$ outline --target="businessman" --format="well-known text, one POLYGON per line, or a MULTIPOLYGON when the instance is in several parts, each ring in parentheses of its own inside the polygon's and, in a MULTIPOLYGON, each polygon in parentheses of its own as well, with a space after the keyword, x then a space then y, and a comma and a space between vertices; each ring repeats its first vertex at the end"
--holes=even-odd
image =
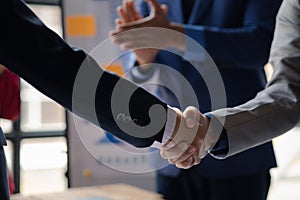
MULTIPOLYGON (((114 74, 102 70, 95 60, 83 51, 69 46, 56 34, 46 27, 21 0, 4 0, 0 2, 0 23, 3 28, 0 34, 0 63, 6 66, 42 92, 56 101, 66 108, 87 119, 98 125, 98 121, 103 128, 113 133, 120 138, 125 140, 135 146, 142 147, 152 145, 153 141, 161 141, 165 127, 166 115, 168 110, 167 105, 144 90, 114 74), (146 127, 150 122, 150 117, 153 122, 158 121, 151 116, 151 112, 162 115, 164 121, 155 134, 149 136, 147 132, 139 137, 133 137, 134 133, 130 135, 122 130, 128 128, 125 122, 117 120, 118 114, 130 114, 131 119, 137 124, 146 127), (129 108, 129 113, 123 113, 122 102, 111 102, 112 97, 124 101, 128 100, 130 104, 123 107, 129 108), (94 86, 93 105, 87 105, 92 101, 83 95, 91 95, 85 91, 94 86), (88 112, 84 109, 93 107, 96 113, 96 119, 88 112), (123 92, 116 94, 112 92, 122 86, 123 92), (95 87, 89 80, 97 77, 95 87), (133 92, 129 99, 127 98, 128 92, 133 92), (79 87, 80 80, 86 83, 79 87), (149 111, 156 104, 156 108, 149 111), (82 80, 81 74, 86 79, 82 80), (73 91, 78 88, 82 90, 73 91), (113 113, 112 108, 115 109, 113 113)), ((128 123, 130 127, 133 123, 128 123)))
MULTIPOLYGON (((134 49, 139 42, 147 40, 154 43, 157 37, 165 39, 159 40, 162 47, 174 47, 186 53, 190 51, 188 43, 179 45, 185 40, 174 39, 170 33, 167 37, 159 36, 141 38, 147 34, 141 30, 140 37, 137 31, 130 42, 130 32, 116 35, 119 32, 138 27, 159 27, 179 31, 191 37, 202 45, 206 49, 218 66, 225 85, 228 106, 238 105, 254 97, 256 93, 264 88, 266 81, 263 67, 268 58, 275 24, 275 17, 280 5, 281 1, 258 1, 254 0, 240 1, 205 0, 187 1, 175 0, 170 1, 164 0, 162 1, 148 1, 152 7, 151 11, 145 1, 138 1, 137 5, 142 16, 136 12, 132 1, 127 1, 118 9, 121 19, 117 20, 116 33, 112 33, 114 42, 118 43, 123 49, 134 49)), ((266 199, 270 182, 269 169, 276 166, 272 143, 268 143, 226 160, 220 161, 208 156, 202 160, 201 164, 189 170, 180 170, 172 165, 158 171, 157 178, 158 191, 168 199, 266 199)), ((191 84, 197 96, 200 110, 205 112, 211 109, 211 102, 210 95, 202 78, 192 69, 189 58, 184 59, 170 52, 147 48, 134 50, 136 59, 131 75, 132 80, 139 82, 146 82, 148 77, 154 74, 154 70, 159 70, 159 79, 163 86, 169 83, 175 86, 170 91, 181 95, 176 97, 180 99, 184 99, 192 105, 191 96, 180 80, 164 67, 152 67, 156 64, 149 65, 149 63, 158 63, 164 66, 169 66, 181 73, 191 84)), ((172 93, 160 87, 156 93, 169 104, 173 106, 180 107, 172 93)), ((201 55, 194 55, 201 58, 201 55)))
MULTIPOLYGON (((0 23, 1 27, 0 36, 0 63, 13 71, 43 93, 74 113, 88 120, 127 142, 138 147, 144 147, 152 145, 155 141, 163 144, 169 139, 168 137, 175 130, 171 125, 176 124, 176 127, 181 127, 182 123, 178 124, 182 118, 180 112, 176 112, 160 100, 136 85, 113 74, 102 70, 95 60, 83 51, 69 46, 56 34, 45 26, 21 0, 0 0, 0 23), (125 116, 127 120, 122 120, 125 116), (116 90, 120 92, 115 93, 116 90)), ((9 199, 8 192, 5 157, 2 146, 6 144, 4 135, 0 128, 0 165, 1 169, 0 178, 0 182, 1 200, 5 200, 9 199)), ((176 138, 180 142, 180 138, 176 138)))
MULTIPOLYGON (((222 109, 209 113, 207 116, 218 119, 226 118, 224 129, 221 135, 226 137, 220 137, 217 144, 212 144, 207 139, 208 151, 200 151, 200 157, 209 153, 214 156, 221 159, 229 157, 245 150, 264 143, 286 132, 298 124, 300 117, 300 24, 300 0, 284 0, 277 16, 276 27, 269 60, 274 68, 274 73, 266 88, 262 91, 253 99, 242 105, 232 108, 222 109)), ((172 162, 176 163, 182 167, 188 168, 194 164, 190 162, 194 158, 185 155, 176 157, 175 155, 182 151, 178 146, 170 145, 171 149, 167 146, 162 152, 162 156, 166 158, 172 158, 172 162)), ((189 112, 185 112, 185 117, 195 120, 197 115, 204 117, 203 124, 209 123, 209 119, 194 108, 189 107, 189 112)), ((213 127, 210 129, 206 128, 201 131, 208 139, 210 134, 214 133, 213 127)), ((192 122, 189 126, 193 126, 192 122)))

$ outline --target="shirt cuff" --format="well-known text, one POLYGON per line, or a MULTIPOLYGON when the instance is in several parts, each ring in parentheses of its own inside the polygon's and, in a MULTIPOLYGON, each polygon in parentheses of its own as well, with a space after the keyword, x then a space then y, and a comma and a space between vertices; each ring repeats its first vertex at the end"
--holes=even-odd
POLYGON ((168 105, 167 114, 167 119, 165 127, 165 130, 163 136, 162 141, 161 143, 156 141, 151 145, 151 147, 160 148, 165 144, 166 144, 168 140, 169 140, 173 133, 176 125, 177 113, 169 106, 168 105))
POLYGON ((137 63, 132 69, 131 71, 130 69, 130 74, 132 78, 132 81, 136 83, 142 83, 148 80, 152 77, 153 77, 153 76, 155 72, 155 67, 153 66, 151 66, 149 70, 146 72, 142 72, 138 66, 137 67, 137 63))

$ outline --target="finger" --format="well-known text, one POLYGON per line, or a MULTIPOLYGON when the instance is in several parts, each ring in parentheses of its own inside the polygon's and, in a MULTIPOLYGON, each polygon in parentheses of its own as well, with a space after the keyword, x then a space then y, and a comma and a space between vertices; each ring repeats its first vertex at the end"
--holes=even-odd
POLYGON ((109 34, 112 34, 111 38, 110 38, 113 44, 117 44, 120 45, 132 40, 132 36, 131 36, 128 34, 119 34, 119 32, 113 31, 109 34))
POLYGON ((123 20, 121 18, 117 18, 116 20, 115 18, 115 30, 113 31, 118 32, 122 32, 121 28, 119 27, 123 24, 124 24, 123 20))
POLYGON ((201 160, 197 155, 197 157, 193 156, 194 160, 194 165, 196 165, 200 164, 201 160))
POLYGON ((162 150, 168 150, 172 148, 176 145, 175 141, 171 140, 169 140, 166 144, 161 147, 162 150))
POLYGON ((124 23, 122 19, 121 18, 117 18, 116 20, 115 18, 115 25, 120 25, 124 23))
POLYGON ((157 0, 145 0, 150 4, 151 8, 152 8, 156 10, 159 10, 160 9, 160 5, 157 0))
POLYGON ((121 12, 122 6, 118 5, 120 6, 117 6, 116 11, 119 17, 123 19, 122 15, 121 17, 121 12))
POLYGON ((143 45, 142 45, 139 43, 133 43, 129 41, 126 41, 120 45, 121 49, 124 51, 128 50, 132 50, 134 51, 142 48, 143 47, 145 46, 143 45))
POLYGON ((142 18, 142 17, 139 12, 138 12, 136 8, 133 0, 132 0, 130 4, 130 9, 132 13, 133 17, 134 15, 134 20, 138 20, 142 18))
POLYGON ((125 4, 126 6, 126 13, 129 20, 129 22, 131 22, 135 20, 134 17, 132 9, 132 2, 128 0, 128 2, 127 0, 125 4))
POLYGON ((151 14, 152 12, 155 13, 160 10, 160 6, 158 2, 155 0, 146 0, 149 4, 151 8, 151 14))
POLYGON ((131 50, 131 47, 127 44, 120 44, 120 49, 123 51, 131 50))
POLYGON ((191 156, 193 156, 196 150, 197 149, 193 146, 190 146, 186 152, 181 155, 178 159, 169 159, 169 162, 172 164, 178 163, 182 162, 186 160, 191 156))
POLYGON ((118 6, 117 10, 118 14, 122 19, 125 23, 129 22, 129 19, 126 12, 122 6, 118 6))
POLYGON ((171 139, 177 143, 184 142, 191 144, 194 140, 197 135, 197 134, 199 127, 197 126, 195 126, 191 128, 187 127, 184 116, 179 113, 177 113, 177 118, 175 126, 175 128, 171 137, 173 138, 171 139))
POLYGON ((168 13, 168 6, 166 4, 162 4, 160 7, 165 15, 168 13))
POLYGON ((127 0, 123 0, 122 3, 122 7, 126 14, 126 11, 127 13, 126 6, 127 0))
POLYGON ((126 33, 119 30, 111 30, 109 33, 110 39, 119 43, 122 42, 126 41, 127 40, 132 38, 133 37, 128 34, 126 34, 126 33))
POLYGON ((187 169, 193 166, 194 160, 192 156, 190 157, 186 160, 182 162, 178 163, 176 163, 176 167, 184 169, 187 169))
POLYGON ((182 142, 176 145, 172 148, 166 151, 162 150, 160 152, 162 158, 167 159, 178 159, 182 154, 186 152, 186 151, 189 147, 188 143, 182 142))
POLYGON ((109 36, 113 38, 110 39, 115 39, 112 37, 116 35, 117 33, 118 35, 118 32, 114 30, 113 30, 109 32, 109 36))
POLYGON ((198 165, 201 161, 199 154, 199 151, 195 151, 193 154, 194 161, 194 165, 198 165))
POLYGON ((131 1, 128 1, 127 8, 127 12, 130 16, 132 20, 133 21, 134 21, 138 20, 142 18, 141 16, 137 11, 133 0, 129 0, 131 1))
POLYGON ((201 113, 200 112, 196 107, 190 106, 188 107, 187 107, 183 113, 183 115, 185 119, 186 125, 188 128, 192 128, 196 126, 199 126, 199 121, 201 113))

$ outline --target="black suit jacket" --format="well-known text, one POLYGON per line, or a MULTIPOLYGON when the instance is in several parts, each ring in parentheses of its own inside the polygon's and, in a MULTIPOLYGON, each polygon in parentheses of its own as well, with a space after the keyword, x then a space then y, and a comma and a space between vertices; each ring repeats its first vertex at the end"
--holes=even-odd
POLYGON ((79 49, 72 48, 62 39, 56 34, 45 26, 21 0, 0 0, 0 63, 6 66, 36 88, 69 110, 103 128, 116 136, 137 147, 144 147, 149 146, 155 141, 161 141, 165 125, 167 105, 147 92, 128 81, 119 77, 116 75, 102 70, 96 62, 83 51, 79 49), (155 121, 161 125, 157 130, 145 127, 155 121), (120 85, 121 89, 115 95, 116 102, 111 100, 116 84, 120 85), (85 79, 75 82, 79 70, 83 70, 85 79), (129 91, 134 91, 130 97, 129 104, 125 102, 129 91), (96 80, 96 86, 93 86, 93 77, 101 80, 96 80), (149 109, 154 113, 150 120, 149 109), (138 124, 140 129, 133 127, 133 124, 138 124), (125 106, 129 109, 128 116, 126 113, 125 106), (158 107, 152 105, 160 105, 159 109, 150 109, 158 107), (74 84, 76 89, 73 94, 74 84), (90 95, 94 92, 91 100, 90 95), (94 91, 91 87, 95 87, 94 91))

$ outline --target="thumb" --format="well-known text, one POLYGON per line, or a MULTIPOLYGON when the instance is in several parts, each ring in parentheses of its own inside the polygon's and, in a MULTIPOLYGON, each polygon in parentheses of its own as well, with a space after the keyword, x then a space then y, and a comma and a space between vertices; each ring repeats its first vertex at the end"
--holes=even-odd
POLYGON ((158 2, 156 1, 158 0, 144 0, 146 1, 150 4, 151 10, 159 10, 160 8, 160 6, 158 2))
POLYGON ((166 4, 162 4, 160 7, 165 15, 168 13, 168 6, 166 4))
POLYGON ((189 128, 194 128, 194 127, 199 125, 199 121, 201 113, 200 112, 196 107, 190 106, 188 107, 187 107, 183 113, 183 117, 185 118, 186 126, 189 128))

